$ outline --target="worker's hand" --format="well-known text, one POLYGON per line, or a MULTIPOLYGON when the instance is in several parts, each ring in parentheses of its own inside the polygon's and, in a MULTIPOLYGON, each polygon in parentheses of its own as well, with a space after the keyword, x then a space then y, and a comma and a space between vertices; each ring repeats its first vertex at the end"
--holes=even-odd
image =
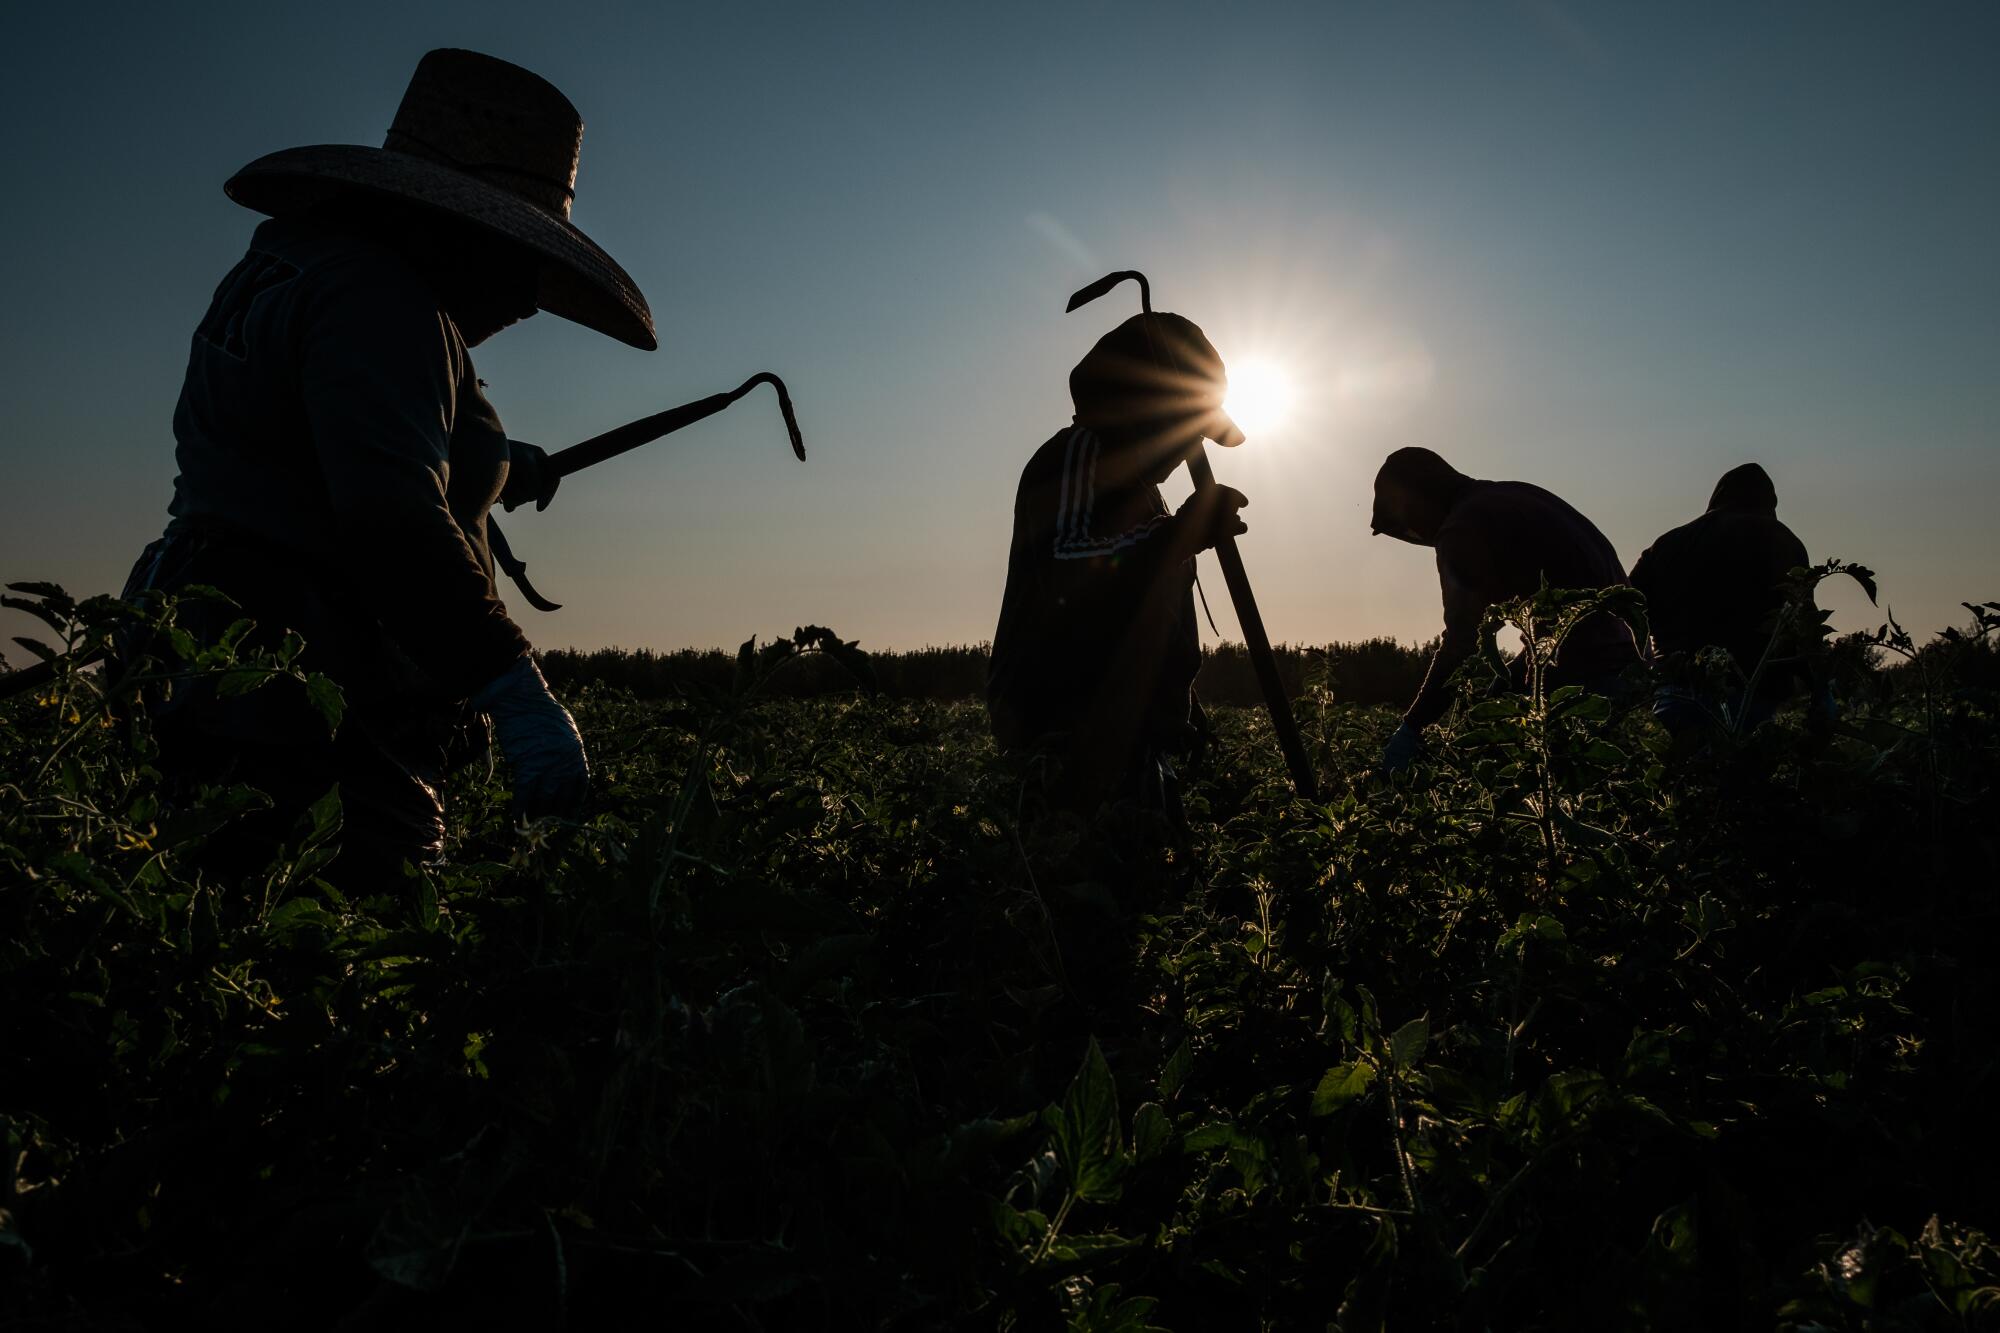
POLYGON ((1384 749, 1381 766, 1385 774, 1393 775, 1406 769, 1421 753, 1423 748, 1420 732, 1406 722, 1399 725, 1384 749))
POLYGON ((553 696, 532 658, 523 656, 472 699, 472 708, 490 715, 500 747, 511 771, 514 815, 531 820, 547 814, 572 814, 580 805, 588 788, 589 768, 582 740, 570 714, 553 696))
POLYGON ((1238 513, 1249 501, 1242 493, 1230 487, 1218 485, 1207 489, 1199 489, 1180 506, 1175 517, 1191 549, 1196 552, 1214 547, 1221 539, 1247 533, 1247 526, 1238 513))
POLYGON ((509 439, 508 472, 500 497, 504 509, 510 512, 520 505, 533 501, 538 512, 546 509, 556 492, 561 478, 547 465, 548 453, 540 447, 523 441, 509 439))

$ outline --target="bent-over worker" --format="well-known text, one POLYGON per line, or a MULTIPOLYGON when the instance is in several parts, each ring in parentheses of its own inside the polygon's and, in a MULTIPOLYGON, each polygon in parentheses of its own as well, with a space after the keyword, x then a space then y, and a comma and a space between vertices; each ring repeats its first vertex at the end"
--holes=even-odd
MULTIPOLYGON (((1625 584, 1626 574, 1610 542, 1585 516, 1551 492, 1525 482, 1479 480, 1460 473, 1435 452, 1411 446, 1390 454, 1375 479, 1372 532, 1435 549, 1444 613, 1444 635, 1419 692, 1384 751, 1383 766, 1393 772, 1407 766, 1420 751, 1422 730, 1443 715, 1450 705, 1449 683, 1454 672, 1476 649, 1478 632, 1487 608, 1497 603, 1535 594, 1545 581, 1550 588, 1587 589, 1625 584)), ((1616 617, 1601 611, 1577 626, 1565 641, 1552 675, 1554 684, 1606 685, 1640 657, 1629 629, 1616 617)))
MULTIPOLYGON (((1738 689, 1732 708, 1745 710, 1749 726, 1768 717, 1806 675, 1794 642, 1773 644, 1774 617, 1785 600, 1783 581, 1790 570, 1810 564, 1805 545, 1776 514, 1777 498, 1772 480, 1760 465, 1748 462, 1727 472, 1717 483, 1703 515, 1660 536, 1635 562, 1631 581, 1645 595, 1655 650, 1661 655, 1690 654, 1709 646, 1724 648, 1744 676, 1744 686, 1765 660, 1754 696, 1746 699, 1738 689), (1778 649, 1766 662, 1766 649, 1778 649)), ((1655 703, 1655 714, 1673 730, 1700 724, 1703 708, 1687 691, 1669 685, 1655 703)), ((1831 696, 1823 689, 1815 689, 1814 717, 1831 716, 1831 696)))
MULTIPOLYGON (((568 221, 582 128, 577 111, 557 89, 529 71, 471 51, 436 50, 420 61, 382 148, 326 144, 280 151, 251 162, 225 185, 231 200, 266 214, 244 258, 223 280, 196 331, 174 425, 179 469, 167 532, 140 560, 127 591, 212 584, 240 604, 267 643, 293 628, 307 641, 302 666, 329 674, 346 693, 347 716, 331 741, 300 689, 266 688, 235 699, 196 689, 163 702, 158 725, 166 766, 183 781, 244 781, 268 791, 277 805, 273 833, 337 781, 345 808, 344 873, 384 873, 437 856, 445 834, 439 790, 453 733, 485 713, 511 770, 516 810, 526 816, 574 810, 589 774, 581 736, 531 660, 529 642, 496 596, 486 514, 495 501, 545 503, 554 489, 535 446, 509 441, 475 374, 468 349, 541 308, 646 350, 656 346, 648 305, 624 271, 568 221)), ((239 613, 194 601, 183 603, 212 633, 239 613)))

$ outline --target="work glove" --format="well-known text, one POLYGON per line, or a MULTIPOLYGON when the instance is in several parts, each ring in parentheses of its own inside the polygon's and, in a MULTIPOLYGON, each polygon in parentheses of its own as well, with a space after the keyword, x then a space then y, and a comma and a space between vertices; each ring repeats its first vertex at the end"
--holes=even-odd
POLYGON ((1421 753, 1423 748, 1420 732, 1405 721, 1395 731, 1384 749, 1381 766, 1385 774, 1393 775, 1407 769, 1421 753))
POLYGON ((508 472, 500 497, 504 510, 511 512, 520 505, 533 501, 537 512, 545 510, 557 491, 561 478, 548 465, 548 451, 527 442, 509 439, 508 444, 508 472))
POLYGON ((517 818, 532 819, 551 814, 572 814, 580 805, 588 788, 589 768, 582 740, 570 713, 554 698, 532 658, 524 656, 474 696, 471 707, 491 716, 495 735, 512 774, 513 812, 517 818))
POLYGON ((1199 489, 1184 502, 1176 512, 1176 522, 1182 529, 1191 548, 1198 552, 1215 546, 1221 539, 1247 533, 1247 525, 1237 512, 1248 504, 1247 497, 1233 488, 1219 485, 1212 488, 1199 489))

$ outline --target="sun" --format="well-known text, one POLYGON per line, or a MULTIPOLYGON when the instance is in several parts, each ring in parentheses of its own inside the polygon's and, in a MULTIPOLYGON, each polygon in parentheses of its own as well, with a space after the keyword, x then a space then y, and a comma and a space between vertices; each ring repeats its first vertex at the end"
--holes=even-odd
POLYGON ((1251 358, 1229 368, 1225 410, 1249 438, 1274 431, 1283 426, 1290 414, 1295 396, 1290 377, 1282 366, 1267 359, 1251 358))

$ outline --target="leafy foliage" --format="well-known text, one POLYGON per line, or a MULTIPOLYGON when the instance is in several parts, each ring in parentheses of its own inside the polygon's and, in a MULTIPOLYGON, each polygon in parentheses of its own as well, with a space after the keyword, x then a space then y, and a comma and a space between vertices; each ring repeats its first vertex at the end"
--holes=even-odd
POLYGON ((1816 731, 1795 711, 1676 750, 1643 705, 1546 685, 1555 640, 1590 611, 1640 609, 1558 592, 1499 610, 1532 647, 1529 689, 1491 694, 1481 665, 1466 668, 1464 704, 1412 773, 1385 780, 1373 765, 1394 718, 1303 684, 1301 712, 1327 797, 1293 799, 1261 714, 1218 709, 1219 745, 1187 776, 1187 832, 1128 807, 1085 822, 1049 806, 1050 773, 994 754, 977 708, 866 693, 874 663, 824 629, 743 647, 726 674, 655 701, 588 684, 570 693, 601 779, 586 821, 510 829, 502 785, 480 767, 457 777, 449 863, 358 886, 328 874, 341 814, 331 792, 257 873, 219 878, 203 850, 263 802, 247 790, 178 798, 161 784, 140 692, 202 679, 330 692, 294 671, 295 647, 262 657, 177 635, 172 605, 76 604, 49 586, 13 588, 51 627, 49 682, 0 706, 0 1185, 0 1317, 63 1325, 432 1323, 1140 1330, 1316 1327, 1964 1329, 2000 1321, 1991 1113, 2000 1067, 1993 831, 1998 821, 1992 603, 1956 636, 1922 647, 1886 627, 1878 648, 1921 672, 1847 663, 1845 715, 1816 731), (858 690, 787 698, 788 679, 823 662, 858 690), (116 671, 76 665, 116 639, 116 671))

